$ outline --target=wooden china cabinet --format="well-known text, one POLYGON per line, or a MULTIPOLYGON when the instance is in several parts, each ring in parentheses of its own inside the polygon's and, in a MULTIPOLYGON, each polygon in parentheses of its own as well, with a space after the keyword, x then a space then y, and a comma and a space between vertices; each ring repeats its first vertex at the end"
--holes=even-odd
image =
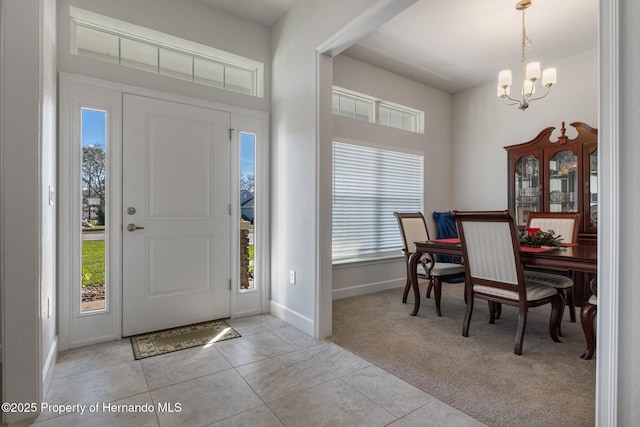
MULTIPOLYGON (((581 212, 581 221, 578 243, 586 245, 597 245, 597 213, 598 197, 597 176, 598 172, 597 149, 598 130, 582 122, 569 123, 577 132, 577 136, 570 140, 566 135, 565 123, 563 121, 559 137, 552 142, 551 135, 555 128, 551 127, 542 130, 534 139, 520 144, 504 147, 508 155, 508 203, 519 227, 524 228, 529 212, 539 211, 554 212, 581 212)), ((590 296, 589 284, 591 279, 587 273, 575 273, 574 298, 577 305, 582 305, 590 296)))

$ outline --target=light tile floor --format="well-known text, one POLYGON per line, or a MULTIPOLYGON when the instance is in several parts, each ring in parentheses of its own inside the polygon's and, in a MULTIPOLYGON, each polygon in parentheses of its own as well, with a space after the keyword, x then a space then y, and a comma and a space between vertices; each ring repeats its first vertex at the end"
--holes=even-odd
POLYGON ((59 355, 52 382, 45 400, 53 409, 42 414, 34 421, 15 424, 19 426, 162 426, 268 427, 285 426, 391 426, 396 427, 419 426, 483 426, 483 424, 332 343, 324 340, 316 340, 271 315, 260 315, 228 321, 243 337, 201 347, 135 361, 128 339, 70 350, 59 355), (52 405, 67 405, 70 412, 62 414, 52 405), (84 415, 78 412, 79 405, 85 405, 84 415))

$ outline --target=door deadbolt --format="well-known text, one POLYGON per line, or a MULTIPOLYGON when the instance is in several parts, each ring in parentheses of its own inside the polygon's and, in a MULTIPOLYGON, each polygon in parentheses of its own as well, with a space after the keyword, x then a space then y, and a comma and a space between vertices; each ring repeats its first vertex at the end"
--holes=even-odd
POLYGON ((127 213, 131 215, 135 214, 136 212, 136 211, 135 207, 128 207, 127 209, 127 213))
POLYGON ((144 227, 136 226, 135 224, 129 223, 131 224, 128 224, 126 228, 127 228, 128 231, 132 232, 136 230, 144 229, 144 227))

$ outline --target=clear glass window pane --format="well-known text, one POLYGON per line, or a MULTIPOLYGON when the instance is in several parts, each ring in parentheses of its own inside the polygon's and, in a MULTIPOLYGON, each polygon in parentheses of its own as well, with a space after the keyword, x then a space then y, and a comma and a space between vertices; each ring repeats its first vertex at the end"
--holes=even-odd
POLYGON ((122 65, 150 72, 158 73, 158 48, 147 44, 132 40, 123 38, 121 41, 121 65, 122 65))
POLYGON ((82 108, 82 164, 81 169, 82 183, 81 187, 82 197, 82 249, 81 272, 81 312, 100 310, 106 309, 106 293, 108 293, 105 267, 106 261, 105 241, 107 218, 106 182, 107 172, 106 146, 107 142, 107 115, 106 111, 82 108))
POLYGON ((340 107, 339 109, 340 101, 340 97, 338 94, 334 93, 332 95, 332 110, 333 114, 338 115, 340 114, 340 107))
POLYGON ((549 192, 550 211, 555 212, 573 212, 578 210, 578 198, 577 159, 577 155, 570 151, 562 151, 555 154, 549 161, 549 192))
POLYGON ((373 103, 369 101, 360 100, 356 100, 356 119, 369 122, 373 122, 373 103))
POLYGON ((77 25, 76 28, 76 54, 89 57, 116 64, 119 62, 119 37, 99 31, 77 25))
POLYGON ((386 126, 390 126, 390 120, 391 113, 388 107, 383 106, 379 104, 379 121, 378 119, 379 124, 386 126))
POLYGON ((390 111, 390 126, 396 128, 402 129, 402 112, 392 109, 390 111))
POLYGON ((541 210, 540 204, 539 185, 539 161, 535 156, 527 155, 517 161, 515 166, 515 181, 516 201, 515 205, 516 209, 516 221, 518 225, 526 225, 529 212, 536 212, 541 210))
POLYGON ((598 163, 597 150, 590 155, 590 179, 589 183, 590 201, 590 210, 589 214, 590 224, 591 227, 596 228, 597 226, 598 212, 598 163))
POLYGON ((256 135, 247 133, 240 133, 240 210, 241 214, 240 227, 240 291, 256 290, 255 277, 254 229, 255 221, 255 157, 256 135))
POLYGON ((162 49, 159 49, 159 74, 190 81, 193 80, 193 62, 192 57, 179 53, 162 49))
POLYGON ((224 88, 224 66, 220 64, 198 58, 194 58, 194 81, 200 83, 219 88, 224 88))
POLYGON ((405 112, 404 114, 403 112, 403 121, 402 128, 407 131, 416 132, 416 122, 417 122, 415 114, 405 112))
POLYGON ((355 99, 343 96, 340 96, 340 115, 343 116, 355 119, 356 108, 356 104, 355 99))
POLYGON ((225 69, 225 89, 246 94, 253 94, 254 88, 254 72, 242 69, 227 66, 225 69))

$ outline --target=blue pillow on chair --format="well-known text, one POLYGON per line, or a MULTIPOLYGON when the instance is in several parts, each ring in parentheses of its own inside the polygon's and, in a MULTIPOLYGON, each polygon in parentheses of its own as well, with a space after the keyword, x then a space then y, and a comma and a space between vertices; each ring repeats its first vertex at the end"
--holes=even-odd
MULTIPOLYGON (((445 212, 433 212, 433 218, 437 227, 437 239, 454 238, 458 238, 457 228, 453 217, 451 211, 445 212)), ((449 255, 436 255, 436 262, 459 263, 459 260, 449 255)), ((465 281, 463 277, 453 279, 447 281, 457 283, 465 281)))

